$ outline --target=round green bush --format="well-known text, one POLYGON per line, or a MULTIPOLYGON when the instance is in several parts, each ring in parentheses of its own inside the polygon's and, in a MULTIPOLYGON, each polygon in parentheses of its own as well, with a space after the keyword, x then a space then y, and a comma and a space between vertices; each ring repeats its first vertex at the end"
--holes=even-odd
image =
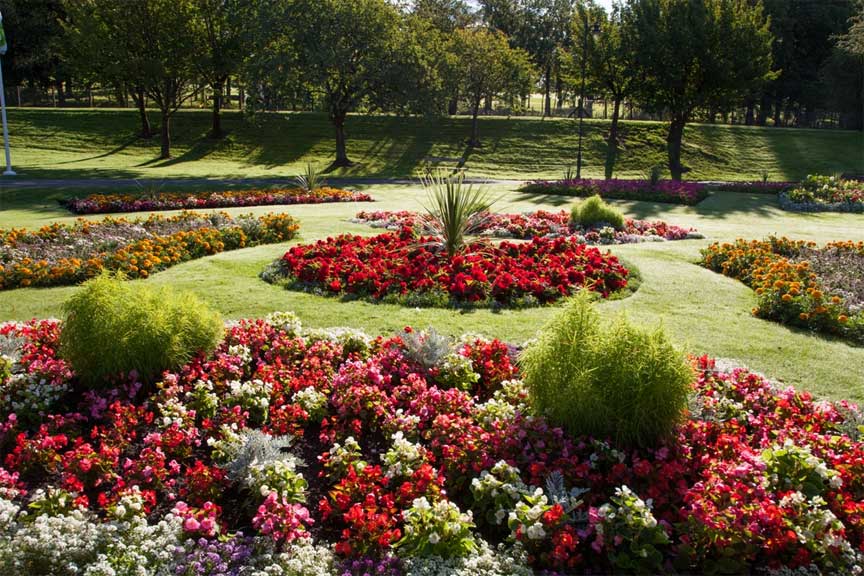
POLYGON ((595 195, 574 206, 571 210, 571 222, 585 228, 593 228, 605 225, 611 226, 617 230, 625 229, 625 219, 623 214, 619 210, 608 204, 598 195, 595 195))
POLYGON ((104 274, 89 281, 64 304, 64 318, 60 339, 60 353, 71 365, 82 384, 94 389, 113 385, 117 378, 135 372, 143 383, 153 382, 164 370, 177 369, 200 352, 210 353, 221 339, 225 327, 221 317, 192 293, 174 291, 169 288, 154 288, 138 283, 126 282, 121 278, 104 274))
POLYGON ((675 349, 661 330, 645 331, 620 318, 610 326, 601 324, 588 296, 579 295, 545 327, 537 341, 524 352, 520 360, 533 407, 553 424, 560 426, 573 435, 588 435, 600 438, 610 438, 623 445, 650 445, 670 435, 683 417, 695 375, 686 357, 675 349))

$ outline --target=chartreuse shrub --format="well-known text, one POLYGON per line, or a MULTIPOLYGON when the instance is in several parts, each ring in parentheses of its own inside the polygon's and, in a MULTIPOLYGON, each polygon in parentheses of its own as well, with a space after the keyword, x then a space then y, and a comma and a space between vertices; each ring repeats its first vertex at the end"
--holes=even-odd
POLYGON ((64 304, 64 321, 60 338, 60 355, 68 360, 83 384, 93 388, 109 385, 113 378, 135 371, 142 382, 151 382, 165 370, 179 368, 197 353, 213 351, 220 339, 224 329, 221 317, 192 293, 176 292, 167 287, 157 288, 123 281, 122 277, 103 274, 89 281, 64 304))
POLYGON ((534 409, 554 424, 561 426, 573 435, 590 435, 603 438, 610 437, 621 443, 631 445, 649 445, 670 434, 683 417, 694 374, 686 357, 675 349, 661 330, 645 331, 620 318, 610 325, 602 324, 587 295, 582 293, 545 327, 537 341, 524 352, 521 360, 524 370, 524 377, 534 409))
POLYGON ((605 225, 611 226, 617 230, 622 230, 625 226, 625 220, 623 214, 617 209, 608 205, 599 195, 595 195, 574 206, 571 210, 571 223, 586 228, 594 228, 605 225))

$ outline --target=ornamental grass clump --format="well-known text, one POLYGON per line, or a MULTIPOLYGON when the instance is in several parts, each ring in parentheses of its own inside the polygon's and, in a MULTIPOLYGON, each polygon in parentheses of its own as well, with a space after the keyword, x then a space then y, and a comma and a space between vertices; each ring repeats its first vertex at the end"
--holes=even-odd
POLYGON ((169 288, 157 288, 124 282, 122 277, 103 274, 88 282, 63 305, 65 317, 60 338, 60 355, 69 362, 82 383, 87 387, 96 389, 113 386, 116 378, 135 373, 141 382, 152 382, 165 370, 176 369, 188 362, 198 353, 214 351, 224 331, 223 321, 217 313, 191 293, 174 291, 169 288))
POLYGON ((595 195, 576 205, 571 210, 571 224, 587 229, 610 226, 617 230, 621 230, 625 228, 625 219, 622 212, 606 203, 599 195, 595 195))
POLYGON ((534 410, 575 436, 588 435, 601 438, 609 437, 624 445, 651 445, 669 436, 683 417, 694 376, 687 358, 675 349, 661 330, 645 331, 620 318, 611 325, 602 325, 588 295, 580 295, 546 326, 538 340, 524 352, 521 359, 524 377, 534 410))
POLYGON ((427 193, 427 203, 425 207, 429 217, 423 220, 428 233, 440 239, 441 244, 451 258, 464 247, 466 236, 477 233, 482 228, 483 220, 494 202, 485 188, 465 183, 463 173, 449 176, 429 173, 421 180, 427 193))

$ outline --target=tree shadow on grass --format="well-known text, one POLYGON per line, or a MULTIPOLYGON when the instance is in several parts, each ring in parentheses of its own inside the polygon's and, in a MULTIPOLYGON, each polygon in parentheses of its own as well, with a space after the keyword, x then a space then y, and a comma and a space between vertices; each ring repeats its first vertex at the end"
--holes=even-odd
POLYGON ((124 150, 141 139, 141 136, 135 136, 112 149, 106 152, 97 155, 79 159, 61 162, 57 162, 56 165, 63 165, 74 164, 108 157, 118 153, 124 150))

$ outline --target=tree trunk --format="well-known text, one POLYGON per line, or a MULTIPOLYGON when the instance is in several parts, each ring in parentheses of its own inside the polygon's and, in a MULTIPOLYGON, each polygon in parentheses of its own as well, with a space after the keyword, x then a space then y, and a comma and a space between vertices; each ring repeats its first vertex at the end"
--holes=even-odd
POLYGON ((66 95, 63 88, 63 82, 60 80, 55 80, 55 90, 57 101, 58 106, 63 107, 66 103, 66 95))
POLYGON ((492 114, 493 107, 492 96, 487 96, 485 100, 484 109, 484 113, 488 115, 492 114))
POLYGON ((354 166, 352 161, 348 158, 347 151, 347 139, 345 131, 345 121, 348 114, 344 112, 331 113, 331 121, 334 125, 336 137, 336 158, 327 170, 330 171, 338 168, 354 166))
POLYGON ((472 123, 471 136, 468 143, 469 147, 480 147, 479 132, 479 123, 478 118, 481 98, 477 97, 473 103, 472 116, 472 123))
POLYGON ((551 64, 547 64, 544 77, 544 110, 543 117, 547 117, 551 116, 551 64))
POLYGON ((770 101, 769 97, 766 93, 761 99, 759 112, 757 120, 758 125, 763 127, 767 125, 767 120, 769 116, 770 112, 770 101))
POLYGON ((168 159, 171 157, 170 122, 171 115, 168 109, 163 109, 161 116, 161 150, 160 159, 168 159))
POLYGON ((556 73, 556 108, 559 113, 562 111, 564 103, 564 97, 563 84, 560 73, 560 66, 559 69, 556 73))
POLYGON ((212 123, 210 138, 222 138, 221 113, 220 115, 222 101, 222 97, 224 85, 224 80, 220 79, 211 85, 213 92, 212 123))
POLYGON ((453 96, 448 103, 448 115, 452 116, 458 114, 458 97, 453 96))
POLYGON ((231 103, 232 89, 231 77, 229 75, 226 80, 226 84, 225 97, 223 103, 223 108, 230 109, 232 105, 231 103))
POLYGON ((670 125, 667 141, 669 168, 672 179, 676 181, 680 181, 684 172, 684 168, 681 162, 681 150, 683 137, 683 133, 686 123, 686 118, 682 116, 673 115, 670 125))
POLYGON ((605 167, 605 178, 608 180, 612 178, 617 158, 618 148, 618 128, 620 112, 621 99, 615 96, 613 107, 613 113, 611 122, 605 167))
POLYGON ((752 100, 748 100, 746 106, 745 125, 750 126, 754 125, 755 121, 755 102, 752 100))
POLYGON ((138 86, 134 90, 132 96, 138 109, 141 123, 141 128, 140 137, 147 139, 151 138, 153 134, 146 108, 146 95, 143 87, 138 86))

